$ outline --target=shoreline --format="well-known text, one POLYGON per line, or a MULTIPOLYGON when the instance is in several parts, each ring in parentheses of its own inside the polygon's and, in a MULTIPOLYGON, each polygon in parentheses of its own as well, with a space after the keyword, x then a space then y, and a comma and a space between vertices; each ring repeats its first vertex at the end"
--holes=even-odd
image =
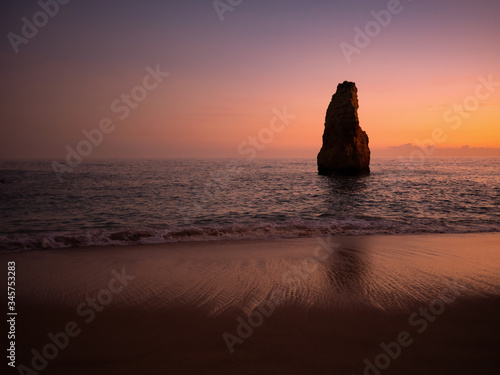
MULTIPOLYGON (((500 231, 473 231, 471 232, 432 232, 410 233, 395 233, 353 234, 349 233, 343 234, 329 234, 321 233, 318 235, 304 235, 285 237, 266 237, 218 238, 215 236, 212 238, 204 238, 188 240, 183 240, 159 242, 143 243, 111 244, 96 244, 81 246, 51 247, 41 248, 9 249, 0 248, 0 254, 23 252, 52 251, 60 250, 65 251, 70 251, 88 249, 127 248, 141 247, 168 246, 179 244, 189 244, 204 243, 208 244, 219 243, 238 243, 258 241, 259 242, 271 242, 287 240, 308 240, 327 237, 338 238, 343 238, 382 237, 433 236, 488 235, 500 234, 500 231)), ((29 233, 31 236, 35 233, 29 233)))

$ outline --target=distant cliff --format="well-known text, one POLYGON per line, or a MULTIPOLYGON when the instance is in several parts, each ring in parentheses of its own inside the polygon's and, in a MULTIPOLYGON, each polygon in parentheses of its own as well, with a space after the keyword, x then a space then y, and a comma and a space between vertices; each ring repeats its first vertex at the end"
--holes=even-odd
POLYGON ((369 140, 367 134, 360 128, 357 110, 358 104, 357 89, 355 83, 346 81, 338 85, 336 93, 334 94, 327 110, 323 138, 323 145, 317 157, 318 171, 320 175, 356 175, 369 173, 370 153, 368 145, 369 140))

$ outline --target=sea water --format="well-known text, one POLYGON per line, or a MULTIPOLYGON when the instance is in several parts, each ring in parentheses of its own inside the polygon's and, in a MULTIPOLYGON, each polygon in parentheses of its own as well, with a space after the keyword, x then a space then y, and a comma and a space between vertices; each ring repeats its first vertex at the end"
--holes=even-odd
POLYGON ((315 159, 260 159, 250 160, 208 159, 100 160, 88 161, 76 167, 60 181, 52 169, 50 161, 0 161, 0 240, 0 248, 6 250, 159 243, 178 241, 308 237, 334 235, 365 235, 382 234, 500 232, 500 158, 461 159, 428 159, 420 162, 409 163, 394 159, 372 159, 370 175, 358 177, 328 177, 318 175, 315 159))

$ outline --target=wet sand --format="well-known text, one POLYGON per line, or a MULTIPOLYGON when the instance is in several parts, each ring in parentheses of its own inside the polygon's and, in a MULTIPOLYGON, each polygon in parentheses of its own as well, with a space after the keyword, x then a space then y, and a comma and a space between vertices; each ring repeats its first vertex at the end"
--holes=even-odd
MULTIPOLYGON (((500 330, 500 234, 438 235, 370 236, 310 239, 207 242, 138 246, 35 251, 0 254, 3 264, 16 261, 16 363, 46 374, 362 374, 496 374, 499 368, 500 330)), ((8 299, 2 289, 3 302, 8 299)))

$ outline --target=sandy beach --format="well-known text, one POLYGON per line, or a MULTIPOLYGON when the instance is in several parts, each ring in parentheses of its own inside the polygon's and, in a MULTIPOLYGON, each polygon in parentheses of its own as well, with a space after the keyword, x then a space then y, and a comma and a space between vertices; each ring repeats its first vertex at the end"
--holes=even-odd
POLYGON ((82 374, 477 374, 496 374, 500 365, 498 354, 500 347, 498 316, 500 312, 500 233, 454 234, 312 238, 269 240, 193 242, 156 245, 11 252, 0 254, 3 263, 16 261, 16 370, 8 367, 9 373, 82 374))

